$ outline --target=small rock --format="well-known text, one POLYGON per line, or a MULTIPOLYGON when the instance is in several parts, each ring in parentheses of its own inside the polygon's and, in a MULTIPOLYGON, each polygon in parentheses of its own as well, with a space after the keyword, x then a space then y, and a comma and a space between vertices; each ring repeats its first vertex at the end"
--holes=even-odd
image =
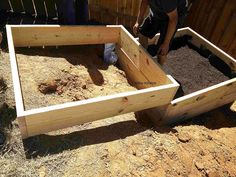
POLYGON ((85 83, 83 86, 82 84, 82 89, 87 89, 87 85, 85 83))
POLYGON ((190 135, 187 133, 183 133, 181 131, 178 135, 179 142, 180 141, 184 143, 189 142, 191 139, 190 135))
POLYGON ((203 170, 204 169, 204 165, 203 164, 199 162, 195 162, 195 165, 198 170, 203 170))

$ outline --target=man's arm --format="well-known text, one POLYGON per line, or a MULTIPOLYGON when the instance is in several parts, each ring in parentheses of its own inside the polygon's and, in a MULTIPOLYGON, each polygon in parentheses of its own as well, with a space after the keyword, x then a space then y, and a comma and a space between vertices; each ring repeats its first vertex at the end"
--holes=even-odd
POLYGON ((177 8, 171 12, 167 13, 167 14, 169 18, 167 33, 163 43, 160 48, 161 53, 159 54, 163 55, 167 55, 169 49, 169 45, 172 38, 176 30, 177 25, 178 21, 178 15, 177 8))
POLYGON ((134 34, 137 35, 138 33, 138 29, 140 25, 143 21, 145 13, 148 7, 148 0, 142 0, 141 3, 139 11, 137 18, 136 24, 134 25, 133 30, 134 34))

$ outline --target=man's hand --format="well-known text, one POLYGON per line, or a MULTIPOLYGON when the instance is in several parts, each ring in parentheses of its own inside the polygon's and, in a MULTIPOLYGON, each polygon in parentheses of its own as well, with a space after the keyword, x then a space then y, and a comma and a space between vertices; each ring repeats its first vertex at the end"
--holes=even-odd
POLYGON ((133 31, 134 35, 136 35, 137 36, 139 32, 139 28, 140 26, 138 22, 137 21, 133 27, 133 31))
POLYGON ((166 56, 168 54, 169 48, 169 44, 167 43, 163 43, 160 47, 158 51, 158 55, 159 54, 163 56, 166 56))

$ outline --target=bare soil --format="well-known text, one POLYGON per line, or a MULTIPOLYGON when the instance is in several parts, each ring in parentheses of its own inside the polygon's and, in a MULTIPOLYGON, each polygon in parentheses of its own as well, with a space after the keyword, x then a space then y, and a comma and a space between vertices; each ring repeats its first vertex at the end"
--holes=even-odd
POLYGON ((203 57, 195 51, 186 46, 176 50, 174 50, 169 53, 167 62, 165 63, 163 67, 166 72, 171 75, 181 84, 183 92, 183 96, 205 88, 212 86, 225 81, 229 80, 229 78, 222 73, 213 66, 211 64, 208 59, 203 57))
POLYGON ((119 93, 136 90, 135 88, 129 85, 124 72, 113 65, 109 66, 103 62, 101 57, 99 57, 98 52, 101 46, 78 46, 76 47, 61 47, 58 49, 54 48, 38 49, 40 48, 30 49, 26 49, 18 50, 22 54, 17 54, 17 58, 20 75, 25 108, 27 110, 42 107, 58 104, 69 102, 76 101, 119 93))
MULTIPOLYGON (((0 59, 0 78, 2 77, 7 86, 1 94, 4 99, 4 104, 0 109, 0 129, 6 136, 5 144, 0 146, 0 176, 38 176, 42 177, 47 176, 92 176, 149 176, 163 177, 182 176, 189 176, 200 177, 204 176, 213 177, 219 176, 226 177, 232 177, 236 176, 236 119, 235 113, 230 112, 229 105, 194 118, 186 122, 168 127, 157 127, 150 122, 147 118, 140 122, 136 120, 135 113, 131 113, 77 126, 43 135, 38 136, 22 141, 15 115, 14 99, 8 53, 1 52, 0 59)), ((61 102, 67 96, 69 101, 74 97, 67 95, 67 87, 63 89, 63 94, 57 94, 57 90, 52 93, 43 94, 39 90, 39 84, 49 83, 43 79, 47 76, 57 84, 62 81, 56 81, 59 77, 58 72, 63 76, 73 76, 78 74, 71 71, 77 70, 79 66, 72 64, 66 64, 68 60, 58 57, 58 67, 52 62, 45 66, 43 61, 40 65, 34 65, 31 60, 28 64, 26 59, 22 59, 26 65, 40 72, 33 77, 28 75, 29 81, 24 83, 33 90, 32 95, 36 93, 35 100, 41 93, 43 97, 52 96, 52 100, 59 96, 61 102), (63 69, 70 71, 64 74, 63 69), (48 71, 48 67, 53 68, 48 71)), ((45 104, 37 101, 28 101, 28 103, 32 103, 39 107, 45 104)), ((47 62, 52 60, 55 61, 55 56, 51 60, 49 56, 41 54, 47 62)), ((106 69, 98 69, 106 79, 106 69)), ((22 72, 31 72, 25 68, 22 72)), ((117 78, 122 80, 126 78, 122 76, 117 78)), ((35 60, 42 61, 39 56, 35 60)), ((128 85, 123 87, 134 89, 128 85)), ((95 84, 93 87, 101 87, 95 84)), ((86 68, 84 73, 88 74, 86 68)), ((113 71, 118 71, 115 67, 113 71)), ((24 57, 21 52, 20 56, 24 57)))

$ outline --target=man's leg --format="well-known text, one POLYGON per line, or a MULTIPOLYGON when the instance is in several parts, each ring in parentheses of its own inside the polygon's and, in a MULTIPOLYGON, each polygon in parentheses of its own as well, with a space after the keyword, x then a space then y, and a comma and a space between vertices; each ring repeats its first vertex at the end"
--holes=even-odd
POLYGON ((161 52, 159 49, 163 42, 164 42, 166 35, 168 27, 168 22, 164 22, 160 23, 160 37, 157 44, 157 49, 158 47, 157 54, 157 60, 160 65, 164 65, 164 64, 167 60, 167 55, 162 55, 160 54, 161 52))
POLYGON ((140 26, 139 31, 139 41, 142 46, 146 49, 148 48, 148 38, 150 38, 150 39, 154 37, 156 33, 157 33, 153 22, 153 18, 151 16, 147 16, 142 25, 140 26))
POLYGON ((148 37, 145 36, 139 33, 138 37, 139 35, 139 41, 142 46, 146 49, 147 49, 148 45, 148 37))

